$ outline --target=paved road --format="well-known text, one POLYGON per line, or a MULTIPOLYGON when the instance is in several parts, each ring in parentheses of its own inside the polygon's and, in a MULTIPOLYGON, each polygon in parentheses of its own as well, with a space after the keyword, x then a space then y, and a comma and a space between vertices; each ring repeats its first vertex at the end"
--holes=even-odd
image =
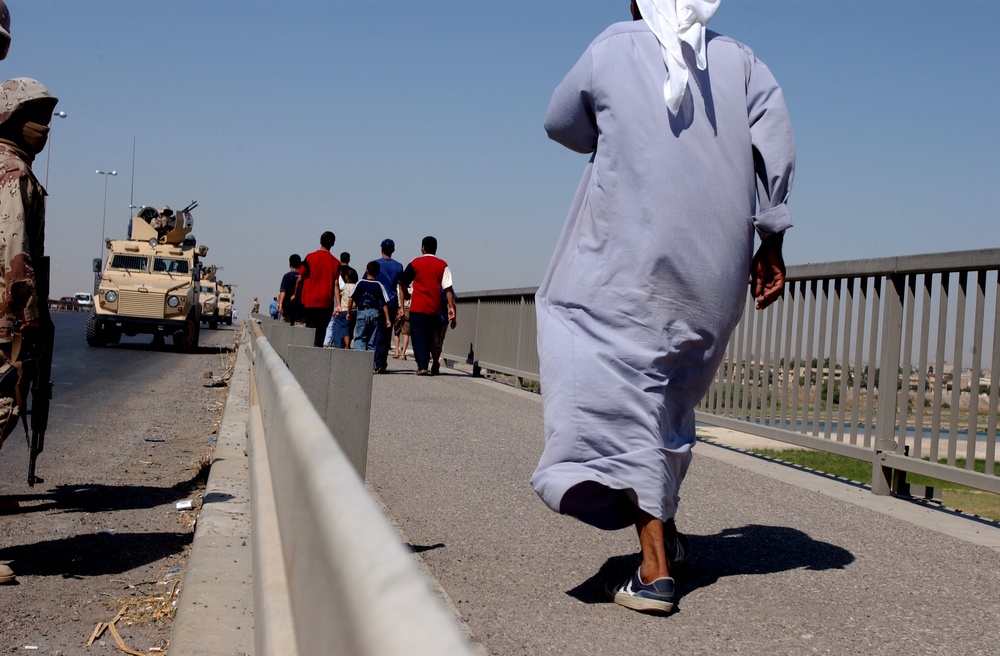
MULTIPOLYGON (((773 465, 706 443, 700 443, 684 489, 678 527, 690 535, 694 554, 690 566, 676 574, 682 595, 677 614, 664 618, 641 615, 605 601, 604 584, 622 579, 635 567, 638 544, 632 531, 602 532, 548 511, 527 484, 541 450, 541 405, 538 397, 457 374, 423 379, 401 371, 375 377, 367 483, 381 499, 400 532, 444 590, 474 638, 490 654, 828 653, 843 654, 993 654, 1000 643, 1000 528, 953 517, 898 500, 873 498, 867 490, 773 465)), ((391 368, 408 365, 390 359, 391 368)))
MULTIPOLYGON (((169 347, 152 348, 149 337, 125 338, 120 346, 90 349, 84 342, 84 313, 56 313, 57 336, 53 367, 54 395, 44 453, 38 459, 38 474, 46 481, 29 489, 26 483, 27 451, 22 430, 12 435, 0 453, 0 496, 21 506, 0 518, 0 562, 9 563, 18 576, 18 586, 0 586, 0 653, 24 653, 23 646, 39 646, 39 653, 77 654, 98 621, 111 621, 123 601, 130 607, 119 626, 128 644, 143 651, 168 639, 171 621, 159 606, 169 606, 171 586, 183 577, 191 535, 191 520, 174 508, 175 501, 198 497, 199 461, 211 451, 227 390, 205 387, 204 371, 223 374, 223 350, 234 339, 232 330, 205 331, 198 353, 176 353, 169 347)), ((92 654, 119 653, 108 639, 87 651, 92 654)))
MULTIPOLYGON (((39 475, 44 478, 46 469, 51 470, 54 460, 65 460, 68 448, 92 446, 103 451, 102 457, 114 457, 114 450, 93 440, 93 431, 111 432, 126 419, 115 410, 137 395, 151 393, 161 375, 175 369, 183 360, 185 354, 178 354, 167 339, 167 346, 152 347, 150 336, 123 337, 120 345, 101 348, 88 347, 83 336, 87 313, 56 313, 52 314, 57 336, 53 357, 53 372, 54 390, 45 452, 39 459, 39 475)), ((0 460, 0 481, 5 483, 26 478, 27 452, 22 430, 10 437, 4 446, 0 460)), ((199 354, 208 355, 218 352, 220 346, 231 342, 231 330, 210 331, 203 328, 199 354)))

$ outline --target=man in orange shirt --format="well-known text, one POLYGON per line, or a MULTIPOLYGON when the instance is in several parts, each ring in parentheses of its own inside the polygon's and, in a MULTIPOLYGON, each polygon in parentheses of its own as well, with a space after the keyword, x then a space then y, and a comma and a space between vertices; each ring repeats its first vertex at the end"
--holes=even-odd
POLYGON ((320 242, 321 248, 308 254, 305 258, 300 269, 296 290, 292 300, 299 299, 305 324, 315 329, 314 346, 322 347, 328 325, 333 314, 341 312, 341 301, 338 280, 340 261, 329 251, 335 244, 335 236, 333 232, 327 231, 321 235, 320 242))

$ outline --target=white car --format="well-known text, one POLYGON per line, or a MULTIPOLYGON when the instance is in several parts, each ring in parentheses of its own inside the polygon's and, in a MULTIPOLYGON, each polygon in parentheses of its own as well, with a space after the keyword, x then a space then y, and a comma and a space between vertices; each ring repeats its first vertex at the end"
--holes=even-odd
POLYGON ((94 304, 92 295, 89 293, 75 293, 74 298, 77 305, 82 308, 92 308, 94 304))

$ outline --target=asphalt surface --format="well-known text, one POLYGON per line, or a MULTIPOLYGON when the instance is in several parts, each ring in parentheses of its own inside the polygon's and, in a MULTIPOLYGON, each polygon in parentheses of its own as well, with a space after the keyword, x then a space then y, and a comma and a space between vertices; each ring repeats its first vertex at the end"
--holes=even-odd
MULTIPOLYGON (((185 354, 178 354, 168 337, 164 346, 152 346, 150 335, 123 336, 119 345, 102 348, 91 348, 86 345, 84 334, 87 312, 57 312, 52 314, 56 335, 53 357, 52 378, 54 386, 44 453, 38 458, 38 475, 45 479, 45 471, 53 459, 64 460, 71 442, 94 437, 93 431, 105 427, 118 426, 123 419, 116 410, 138 394, 148 393, 161 375, 175 369, 185 354)), ((5 442, 0 459, 0 480, 11 491, 17 486, 10 482, 26 479, 28 450, 20 428, 5 442)), ((198 355, 212 355, 231 341, 231 330, 210 331, 203 325, 198 355)), ((109 445, 91 442, 102 458, 115 458, 114 450, 101 448, 109 445)))
POLYGON ((540 397, 455 372, 432 378, 412 376, 412 364, 390 359, 390 374, 374 377, 367 483, 383 503, 402 536, 440 586, 475 641, 489 654, 816 653, 855 654, 993 654, 1000 643, 1000 530, 994 525, 921 508, 899 499, 874 498, 867 489, 771 464, 712 444, 699 443, 683 491, 677 526, 689 535, 693 553, 690 564, 674 573, 680 589, 679 610, 669 617, 646 616, 608 602, 603 589, 628 577, 637 565, 638 542, 633 531, 603 532, 552 512, 533 494, 528 481, 543 447, 540 397))
POLYGON ((131 648, 164 647, 170 635, 172 603, 183 588, 194 517, 202 496, 204 466, 213 449, 227 391, 204 377, 208 370, 221 377, 232 357, 233 330, 202 331, 201 347, 195 353, 178 353, 169 346, 151 346, 149 336, 126 337, 118 347, 89 348, 84 341, 84 313, 57 313, 53 370, 54 392, 44 452, 39 456, 37 473, 45 480, 31 489, 26 485, 27 450, 22 429, 12 434, 0 456, 0 562, 10 565, 17 576, 17 584, 0 586, 0 653, 32 653, 101 654, 121 653, 107 634, 86 650, 82 647, 98 622, 108 622, 124 607, 117 629, 131 648), (180 513, 174 504, 191 499, 196 509, 180 513))

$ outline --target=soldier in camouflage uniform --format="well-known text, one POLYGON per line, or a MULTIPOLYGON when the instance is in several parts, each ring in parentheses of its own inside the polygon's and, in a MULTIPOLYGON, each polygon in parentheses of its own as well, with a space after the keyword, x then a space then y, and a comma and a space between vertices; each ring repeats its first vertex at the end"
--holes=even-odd
MULTIPOLYGON (((10 44, 10 16, 9 11, 4 2, 0 0, 0 60, 4 59, 8 52, 10 44)), ((15 574, 7 565, 0 565, 0 584, 11 584, 15 582, 15 574)), ((2 446, 3 439, 0 437, 0 446, 2 446)))
MULTIPOLYGON (((26 354, 36 356, 44 341, 39 337, 51 329, 46 298, 39 299, 36 293, 34 263, 44 253, 44 189, 32 173, 30 166, 34 158, 44 148, 48 134, 48 127, 57 99, 50 94, 40 82, 26 78, 17 78, 0 83, 0 378, 26 354)), ((20 413, 14 384, 0 385, 0 446, 16 427, 20 413)), ((26 381, 21 380, 16 387, 24 388, 26 381)))

